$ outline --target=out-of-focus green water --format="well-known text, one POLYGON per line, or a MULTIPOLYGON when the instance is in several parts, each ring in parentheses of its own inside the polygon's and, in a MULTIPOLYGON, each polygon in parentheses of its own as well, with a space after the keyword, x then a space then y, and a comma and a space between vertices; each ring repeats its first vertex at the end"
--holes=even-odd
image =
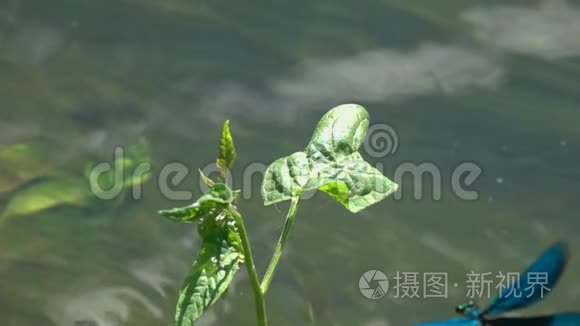
MULTIPOLYGON (((154 177, 144 185, 141 200, 126 198, 120 205, 101 200, 78 206, 65 205, 6 219, 0 227, 0 325, 107 325, 171 325, 177 291, 197 249, 192 227, 169 222, 155 215, 158 209, 185 204, 189 200, 170 200, 161 189, 159 177, 167 163, 182 162, 192 173, 173 189, 193 190, 194 196, 201 195, 196 170, 214 161, 221 122, 230 118, 239 154, 233 184, 251 192, 240 204, 251 236, 259 270, 263 272, 282 224, 287 206, 263 207, 259 193, 260 174, 244 179, 252 171, 305 146, 317 121, 328 108, 351 101, 367 107, 374 125, 385 124, 395 129, 398 147, 381 155, 362 150, 372 163, 380 163, 389 178, 404 164, 431 163, 441 174, 440 186, 425 178, 420 200, 412 197, 418 185, 407 176, 402 183, 402 198, 390 198, 354 216, 323 194, 301 204, 288 248, 267 298, 272 325, 403 325, 451 316, 454 306, 467 300, 467 272, 517 272, 554 240, 569 240, 573 257, 561 285, 543 304, 522 313, 531 314, 573 309, 580 307, 580 288, 574 280, 580 269, 578 205, 580 143, 580 4, 570 1, 409 1, 397 0, 240 3, 174 0, 69 1, 1 0, 0 13, 0 208, 44 179, 81 180, 87 161, 111 161, 115 147, 132 144, 143 138, 150 143, 154 177), (420 272, 440 272, 448 273, 449 298, 396 298, 394 275, 398 272, 420 272), (452 174, 461 163, 475 163, 483 174, 468 189, 478 191, 478 200, 463 200, 453 191, 452 174), (383 271, 391 279, 391 289, 383 299, 369 300, 359 292, 359 277, 371 268, 383 271), (433 200, 432 184, 442 197, 433 200)), ((199 325, 254 325, 251 291, 246 275, 240 272, 225 300, 212 308, 199 325)))

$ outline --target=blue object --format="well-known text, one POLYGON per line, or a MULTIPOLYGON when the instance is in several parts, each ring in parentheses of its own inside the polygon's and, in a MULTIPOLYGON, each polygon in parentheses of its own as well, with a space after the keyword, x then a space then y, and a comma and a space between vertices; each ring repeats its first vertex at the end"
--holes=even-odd
POLYGON ((471 303, 458 306, 455 311, 463 316, 445 321, 420 323, 415 326, 519 326, 580 326, 580 313, 562 313, 548 316, 503 318, 497 316, 506 312, 530 306, 542 300, 545 295, 554 288, 561 276, 568 260, 568 253, 567 246, 562 243, 556 243, 539 256, 524 272, 520 274, 519 281, 504 289, 497 298, 492 301, 487 308, 481 311, 475 304, 471 303), (531 282, 539 277, 543 277, 542 282, 531 282))

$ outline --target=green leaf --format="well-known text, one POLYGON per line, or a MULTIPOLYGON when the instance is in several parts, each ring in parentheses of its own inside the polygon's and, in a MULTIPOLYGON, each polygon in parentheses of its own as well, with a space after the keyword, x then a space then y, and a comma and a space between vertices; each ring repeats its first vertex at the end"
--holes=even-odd
POLYGON ((334 108, 325 114, 319 122, 311 139, 305 150, 277 160, 270 165, 266 171, 262 187, 262 195, 266 205, 290 199, 301 195, 302 191, 319 189, 328 194, 342 204, 352 212, 357 212, 383 199, 394 192, 398 186, 363 159, 358 150, 364 140, 369 124, 369 117, 367 111, 361 106, 353 104, 346 104, 334 108))
POLYGON ((289 199, 296 196, 300 196, 305 186, 309 181, 311 177, 308 157, 306 153, 302 152, 297 152, 289 156, 278 159, 271 164, 266 171, 262 185, 262 195, 266 205, 289 199))
POLYGON ((306 149, 309 158, 314 161, 321 162, 330 162, 343 160, 356 152, 364 140, 369 124, 369 116, 367 111, 362 106, 351 104, 347 104, 333 108, 321 118, 306 149))
POLYGON ((179 295, 175 319, 175 326, 190 326, 215 302, 224 294, 243 260, 243 256, 240 243, 240 239, 236 230, 231 226, 233 221, 225 212, 217 216, 203 221, 199 227, 199 232, 202 237, 202 243, 199 255, 195 261, 179 295))
POLYGON ((0 173, 0 194, 7 193, 13 191, 19 187, 36 178, 47 175, 50 170, 55 166, 56 162, 53 161, 54 157, 48 149, 44 145, 40 144, 18 143, 0 149, 0 169, 3 173, 0 173))
POLYGON ((87 185, 83 180, 75 179, 46 179, 32 185, 16 193, 9 201, 2 215, 2 218, 15 216, 28 215, 44 210, 58 206, 67 205, 83 207, 88 205, 92 197, 87 185))
MULTIPOLYGON (((116 179, 116 170, 120 165, 124 177, 121 179, 123 189, 131 188, 134 185, 143 184, 151 178, 152 174, 150 169, 137 173, 137 168, 143 164, 151 164, 151 157, 149 145, 143 138, 138 143, 128 146, 125 151, 124 155, 116 159, 112 169, 100 175, 98 179, 99 185, 102 189, 111 189, 115 185, 116 179)), ((90 173, 98 163, 92 162, 85 167, 85 177, 89 178, 90 173)))
POLYGON ((200 175, 200 179, 207 185, 211 187, 211 186, 215 185, 215 182, 204 174, 201 169, 198 169, 200 175))
POLYGON ((219 145, 219 153, 217 161, 217 167, 221 170, 223 175, 227 175, 233 164, 236 158, 236 152, 234 144, 232 135, 230 131, 229 124, 229 120, 226 120, 223 126, 222 133, 219 145))
POLYGON ((151 150, 148 142, 144 139, 140 139, 139 142, 128 147, 126 151, 125 156, 121 161, 126 171, 123 182, 125 187, 127 188, 137 184, 142 184, 149 180, 152 174, 150 170, 140 175, 133 172, 142 164, 151 164, 151 150))
POLYGON ((215 216, 221 213, 223 209, 233 202, 234 198, 232 191, 224 183, 219 183, 212 186, 209 192, 205 194, 192 204, 188 206, 158 211, 161 215, 175 221, 191 222, 195 222, 207 216, 215 216))

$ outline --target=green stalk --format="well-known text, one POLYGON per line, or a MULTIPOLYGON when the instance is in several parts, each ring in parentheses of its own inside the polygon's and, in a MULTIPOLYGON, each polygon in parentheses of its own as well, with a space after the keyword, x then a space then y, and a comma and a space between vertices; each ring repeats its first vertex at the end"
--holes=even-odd
POLYGON ((257 274, 249 241, 242 217, 234 207, 229 206, 227 210, 233 216, 236 221, 238 228, 244 253, 245 264, 253 288, 258 322, 258 326, 267 326, 266 306, 265 305, 264 296, 261 291, 259 278, 257 274))
POLYGON ((261 284, 261 292, 265 295, 274 276, 275 271, 278 263, 280 259, 284 248, 287 241, 288 235, 291 228, 296 215, 297 208, 299 201, 299 197, 293 197, 287 215, 284 227, 278 242, 275 249, 274 253, 269 263, 268 267, 261 284))

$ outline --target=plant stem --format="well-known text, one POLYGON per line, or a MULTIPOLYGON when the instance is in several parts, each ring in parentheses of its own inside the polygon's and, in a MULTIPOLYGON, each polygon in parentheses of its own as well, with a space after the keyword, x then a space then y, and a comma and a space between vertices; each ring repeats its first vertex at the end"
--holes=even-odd
POLYGON ((244 253, 245 263, 254 293, 258 323, 259 326, 267 326, 266 306, 265 305, 264 296, 261 291, 259 278, 257 274, 249 241, 242 217, 238 211, 233 207, 229 205, 228 212, 235 218, 240 235, 242 246, 244 253))
POLYGON ((278 242, 275 249, 274 253, 269 263, 268 267, 261 284, 261 292, 265 295, 273 278, 277 265, 281 257, 284 248, 287 241, 288 235, 296 215, 297 208, 299 201, 299 197, 292 197, 291 204, 287 214, 284 227, 278 242))

